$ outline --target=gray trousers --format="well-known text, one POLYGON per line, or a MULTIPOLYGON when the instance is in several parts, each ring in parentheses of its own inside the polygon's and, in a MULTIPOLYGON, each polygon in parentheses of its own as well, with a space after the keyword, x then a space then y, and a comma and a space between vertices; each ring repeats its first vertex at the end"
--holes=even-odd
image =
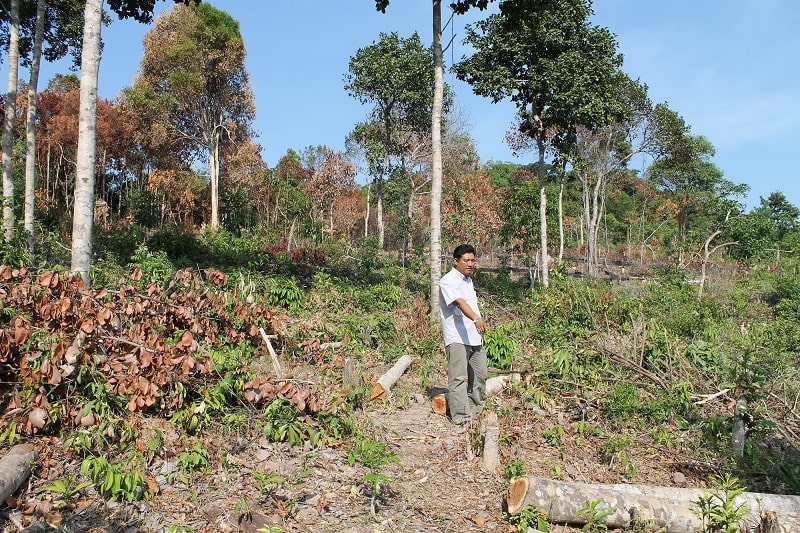
POLYGON ((487 357, 483 346, 473 346, 456 343, 452 343, 446 347, 446 352, 448 364, 448 396, 447 401, 450 417, 455 424, 462 424, 468 421, 480 411, 482 402, 485 396, 485 385, 488 373, 487 366, 487 357))

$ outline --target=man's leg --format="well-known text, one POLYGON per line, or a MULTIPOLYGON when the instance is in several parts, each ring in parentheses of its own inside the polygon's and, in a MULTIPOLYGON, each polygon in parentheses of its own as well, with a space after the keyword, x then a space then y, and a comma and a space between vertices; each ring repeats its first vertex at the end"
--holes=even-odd
POLYGON ((469 403, 468 392, 468 367, 467 360, 468 354, 467 347, 462 344, 454 343, 446 346, 446 352, 448 364, 448 396, 447 400, 449 413, 452 420, 455 424, 462 424, 469 421, 471 412, 469 403))
POLYGON ((470 411, 472 416, 476 416, 480 411, 482 407, 482 403, 485 397, 486 381, 488 373, 488 369, 487 356, 483 346, 467 347, 469 353, 468 362, 468 396, 470 403, 470 411))

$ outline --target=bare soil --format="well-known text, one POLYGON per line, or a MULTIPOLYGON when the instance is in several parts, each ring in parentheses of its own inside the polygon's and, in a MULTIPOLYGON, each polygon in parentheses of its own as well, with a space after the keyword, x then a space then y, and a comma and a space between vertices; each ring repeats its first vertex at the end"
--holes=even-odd
MULTIPOLYGON (((210 451, 210 466, 203 472, 187 476, 169 476, 179 450, 185 450, 187 443, 168 422, 143 418, 134 420, 144 439, 158 429, 164 436, 163 450, 146 468, 159 488, 156 497, 146 502, 118 503, 104 500, 88 487, 68 507, 60 507, 55 493, 37 490, 57 480, 78 474, 81 459, 64 452, 62 441, 41 438, 37 443, 45 460, 42 472, 32 480, 6 514, 5 532, 15 531, 116 532, 259 532, 277 526, 288 532, 516 532, 503 514, 505 472, 485 473, 480 466, 481 437, 479 423, 460 427, 430 410, 430 397, 443 389, 424 388, 412 365, 393 390, 387 402, 371 402, 359 422, 399 460, 378 469, 387 478, 376 495, 372 492, 365 466, 348 462, 348 451, 344 444, 315 449, 269 442, 252 429, 207 431, 204 435, 206 449, 210 451)), ((618 434, 623 449, 609 449, 608 427, 602 439, 590 430, 596 422, 592 405, 582 400, 577 385, 574 395, 566 394, 543 409, 526 405, 507 391, 487 400, 485 412, 499 412, 502 465, 524 465, 526 475, 569 481, 663 485, 704 486, 711 465, 685 459, 693 456, 682 449, 680 431, 665 426, 671 436, 669 447, 657 444, 646 434, 618 434)), ((443 363, 439 363, 430 383, 447 383, 443 363)), ((580 531, 566 525, 551 525, 550 532, 580 531)), ((369 374, 378 376, 390 366, 368 369, 369 374)))

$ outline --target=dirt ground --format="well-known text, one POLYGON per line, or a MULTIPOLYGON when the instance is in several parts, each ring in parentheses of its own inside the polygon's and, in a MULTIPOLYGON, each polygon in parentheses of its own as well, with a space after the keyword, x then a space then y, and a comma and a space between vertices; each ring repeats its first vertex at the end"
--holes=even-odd
MULTIPOLYGON (((49 439, 37 443, 47 457, 46 478, 33 476, 16 509, 6 510, 5 531, 116 532, 267 532, 275 531, 298 532, 516 532, 503 513, 505 474, 483 472, 480 462, 481 439, 479 423, 461 428, 431 411, 430 396, 442 390, 421 388, 418 376, 407 371, 386 402, 373 402, 359 415, 374 440, 383 443, 399 460, 378 469, 385 478, 376 496, 365 479, 371 470, 348 461, 348 451, 342 444, 317 449, 270 442, 249 431, 206 433, 206 447, 211 453, 207 470, 187 477, 168 474, 175 469, 175 454, 163 453, 146 466, 158 487, 157 497, 145 502, 116 503, 101 499, 91 487, 84 490, 69 506, 61 509, 53 494, 36 490, 56 480, 79 474, 80 459, 64 453, 63 443, 49 439)), ((670 447, 657 445, 649 435, 619 435, 625 449, 609 450, 607 434, 604 441, 587 429, 592 423, 591 405, 581 404, 579 393, 555 401, 546 409, 532 408, 505 391, 487 400, 484 413, 499 412, 501 465, 524 464, 525 475, 579 482, 630 483, 657 485, 703 486, 705 465, 682 461, 680 435, 674 433, 670 447)), ((141 419, 139 423, 143 436, 158 426, 164 436, 164 450, 181 449, 182 439, 167 422, 141 419)), ((548 531, 556 533, 581 530, 553 523, 548 531)), ((445 383, 444 368, 431 382, 445 383)))

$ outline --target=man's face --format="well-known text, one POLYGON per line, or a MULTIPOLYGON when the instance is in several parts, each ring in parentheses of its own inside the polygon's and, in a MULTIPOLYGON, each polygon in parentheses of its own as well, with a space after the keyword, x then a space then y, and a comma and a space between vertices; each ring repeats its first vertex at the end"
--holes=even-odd
POLYGON ((459 258, 454 260, 454 266, 459 272, 465 276, 469 276, 471 277, 474 272, 477 261, 473 253, 465 253, 459 258))

